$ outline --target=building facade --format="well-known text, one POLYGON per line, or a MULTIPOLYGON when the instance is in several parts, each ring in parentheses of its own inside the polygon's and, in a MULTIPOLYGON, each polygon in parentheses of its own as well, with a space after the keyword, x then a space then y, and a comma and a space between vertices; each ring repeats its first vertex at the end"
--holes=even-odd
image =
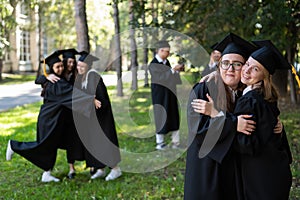
POLYGON ((42 36, 40 36, 38 28, 38 16, 37 12, 30 11, 30 9, 23 3, 17 3, 14 14, 18 25, 17 25, 16 29, 11 31, 9 38, 10 46, 10 51, 5 54, 4 59, 2 72, 16 73, 33 72, 38 70, 39 62, 39 55, 41 51, 42 45, 39 44, 41 40, 38 38, 42 36))

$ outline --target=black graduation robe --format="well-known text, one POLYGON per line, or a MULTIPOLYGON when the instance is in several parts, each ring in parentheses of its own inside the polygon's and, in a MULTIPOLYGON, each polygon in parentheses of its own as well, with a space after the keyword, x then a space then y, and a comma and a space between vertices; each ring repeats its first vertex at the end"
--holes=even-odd
POLYGON ((184 200, 232 200, 237 199, 236 182, 236 169, 235 153, 232 149, 232 144, 234 140, 236 125, 236 119, 232 114, 224 113, 225 117, 217 117, 212 119, 208 116, 194 112, 191 103, 193 99, 202 99, 208 101, 206 94, 209 94, 216 101, 218 91, 216 88, 214 81, 207 83, 205 82, 196 84, 191 91, 187 107, 187 115, 189 134, 189 144, 187 153, 184 189, 184 200), (207 153, 205 154, 199 154, 200 148, 207 153))
POLYGON ((168 60, 165 65, 161 63, 159 63, 155 57, 151 62, 149 66, 149 70, 151 75, 151 89, 152 101, 154 112, 154 116, 156 129, 156 133, 161 134, 167 134, 168 132, 178 130, 180 125, 179 112, 178 103, 176 95, 176 88, 177 84, 181 84, 180 74, 176 73, 172 73, 170 64, 168 60))
MULTIPOLYGON (((67 150, 66 151, 67 159, 68 163, 73 163, 76 161, 74 160, 80 161, 84 160, 84 147, 78 135, 74 122, 73 117, 72 110, 66 107, 62 107, 62 111, 61 111, 59 116, 58 125, 56 125, 62 127, 59 129, 61 132, 61 141, 59 147, 59 148, 67 150)), ((44 75, 42 75, 36 78, 35 83, 37 84, 43 85, 48 81, 47 79, 44 75)), ((71 75, 69 78, 68 83, 70 83, 71 88, 74 84, 75 80, 75 76, 71 75)))
MULTIPOLYGON (((95 95, 95 98, 101 102, 101 108, 97 109, 94 106, 93 111, 88 118, 82 115, 75 113, 74 118, 76 127, 79 135, 86 149, 86 163, 87 167, 102 168, 106 166, 113 167, 117 166, 121 159, 117 135, 112 109, 107 89, 104 83, 102 78, 95 70, 91 69, 91 70, 87 72, 87 76, 84 82, 86 87, 83 87, 81 90, 91 95, 95 95)), ((82 82, 81 80, 82 76, 78 75, 76 83, 75 83, 77 87, 82 87, 82 82)))
POLYGON ((263 99, 263 95, 256 90, 252 90, 243 95, 238 101, 234 112, 236 115, 243 114, 251 114, 256 122, 256 130, 250 135, 246 135, 238 132, 235 143, 235 150, 239 152, 241 165, 240 170, 243 188, 244 199, 251 200, 287 200, 289 197, 289 193, 292 181, 292 177, 290 169, 291 157, 290 150, 284 130, 282 134, 274 134, 273 130, 277 122, 277 117, 280 113, 276 102, 272 103, 268 102, 263 99))
POLYGON ((57 149, 61 143, 62 133, 62 128, 63 124, 59 122, 59 118, 63 108, 67 108, 72 109, 81 114, 89 117, 91 111, 94 104, 94 95, 88 95, 72 87, 65 79, 61 78, 60 80, 55 83, 47 82, 44 95, 44 102, 40 109, 37 125, 37 140, 33 142, 22 142, 11 140, 11 144, 12 150, 20 155, 37 166, 46 171, 51 170, 54 166, 56 159, 57 149), (76 107, 72 106, 72 102, 78 102, 81 106, 76 107))
POLYGON ((82 161, 85 159, 84 155, 85 149, 80 139, 78 134, 74 123, 72 111, 68 108, 64 107, 61 113, 59 123, 62 123, 62 138, 61 145, 58 147, 66 150, 66 154, 68 163, 73 163, 76 161, 82 161))

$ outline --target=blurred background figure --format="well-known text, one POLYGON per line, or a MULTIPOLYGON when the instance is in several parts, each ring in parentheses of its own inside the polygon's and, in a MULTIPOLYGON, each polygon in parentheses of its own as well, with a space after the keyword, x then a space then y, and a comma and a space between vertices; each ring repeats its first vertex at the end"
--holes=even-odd
POLYGON ((210 54, 210 60, 206 67, 205 68, 202 72, 201 75, 203 77, 207 75, 216 70, 217 66, 218 63, 221 57, 221 52, 214 48, 216 47, 218 43, 215 43, 215 44, 211 46, 212 52, 210 54))

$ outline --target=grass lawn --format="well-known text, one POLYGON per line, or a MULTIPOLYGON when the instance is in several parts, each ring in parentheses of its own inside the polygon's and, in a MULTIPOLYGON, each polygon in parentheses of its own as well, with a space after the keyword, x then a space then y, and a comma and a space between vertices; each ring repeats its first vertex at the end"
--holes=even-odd
MULTIPOLYGON (((123 159, 120 165, 123 171, 123 175, 118 179, 108 182, 102 179, 90 180, 89 170, 85 168, 85 162, 76 162, 77 176, 72 180, 67 179, 68 168, 65 151, 59 150, 57 159, 53 174, 62 180, 58 183, 42 183, 40 179, 43 171, 15 153, 11 161, 5 161, 5 153, 8 139, 15 139, 21 141, 28 141, 35 140, 36 132, 36 122, 41 102, 36 103, 23 106, 4 112, 0 113, 0 199, 31 199, 88 199, 115 200, 119 199, 130 200, 183 199, 183 190, 185 163, 185 158, 186 154, 185 149, 174 151, 159 152, 155 151, 155 143, 153 119, 153 112, 151 102, 150 89, 140 87, 138 91, 134 91, 124 88, 124 97, 116 97, 115 91, 115 87, 109 87, 109 93, 111 98, 118 134, 123 159)), ((282 110, 281 117, 287 131, 294 158, 292 166, 293 178, 293 185, 290 199, 294 200, 300 198, 300 153, 299 137, 300 123, 300 108, 294 109, 282 110)), ((182 119, 181 123, 182 143, 184 146, 186 140, 187 132, 187 128, 185 116, 186 108, 186 91, 190 90, 191 86, 188 81, 179 88, 181 113, 182 119)))
POLYGON ((36 75, 35 73, 27 74, 16 74, 2 73, 2 82, 1 80, 0 85, 4 85, 15 84, 22 83, 26 81, 34 81, 36 79, 36 75))

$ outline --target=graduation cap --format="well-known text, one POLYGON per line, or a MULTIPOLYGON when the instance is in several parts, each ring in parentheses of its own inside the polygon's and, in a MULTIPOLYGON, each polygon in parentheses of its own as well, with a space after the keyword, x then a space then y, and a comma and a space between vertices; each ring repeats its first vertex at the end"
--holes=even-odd
POLYGON ((100 59, 92 55, 85 51, 83 51, 79 53, 81 55, 78 60, 85 63, 89 66, 93 66, 92 65, 94 61, 98 61, 100 59))
POLYGON ((256 47, 249 42, 236 35, 232 33, 229 33, 224 39, 215 46, 215 50, 222 52, 222 56, 226 54, 234 53, 237 54, 241 55, 244 59, 247 59, 250 55, 252 52, 256 50, 256 47))
POLYGON ((167 42, 169 41, 163 40, 159 41, 158 41, 156 45, 157 50, 158 49, 163 48, 170 48, 170 44, 167 42))
POLYGON ((46 71, 46 67, 45 64, 47 64, 51 69, 53 65, 58 62, 61 62, 61 59, 59 57, 59 53, 56 51, 55 51, 43 60, 40 62, 44 64, 43 69, 43 73, 46 77, 48 75, 46 71))
POLYGON ((216 49, 215 49, 219 43, 217 42, 215 43, 214 44, 210 46, 211 51, 209 52, 211 53, 215 51, 220 51, 216 49))
POLYGON ((215 49, 219 43, 217 42, 215 43, 209 47, 213 50, 217 50, 215 49))
POLYGON ((59 50, 59 54, 63 54, 62 55, 64 59, 66 58, 68 58, 77 59, 74 57, 78 54, 80 53, 76 50, 76 49, 73 48, 69 49, 59 50))
POLYGON ((43 60, 42 59, 41 63, 45 63, 50 67, 54 64, 58 62, 61 62, 61 59, 59 57, 59 53, 56 51, 54 52, 43 60))
POLYGON ((253 41, 253 43, 260 47, 259 49, 253 52, 250 56, 260 63, 261 64, 267 69, 270 74, 274 74, 275 70, 278 69, 291 69, 291 66, 275 46, 270 40, 263 40, 259 41, 253 41))

